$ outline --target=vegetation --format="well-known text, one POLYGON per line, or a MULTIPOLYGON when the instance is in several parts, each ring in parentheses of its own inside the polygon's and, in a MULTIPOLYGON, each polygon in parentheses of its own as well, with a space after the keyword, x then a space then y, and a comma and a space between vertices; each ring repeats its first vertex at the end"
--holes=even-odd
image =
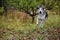
POLYGON ((1 4, 0 7, 0 40, 60 40, 60 7, 59 9, 60 5, 60 0, 12 0, 14 1, 10 0, 2 0, 4 1, 1 0, 0 3, 4 5, 2 6, 1 4), (35 17, 36 13, 33 11, 36 11, 39 4, 40 5, 41 5, 44 4, 46 9, 47 9, 48 15, 48 17, 45 22, 44 26, 45 27, 41 29, 38 24, 38 26, 37 27, 36 22, 36 15, 35 17), (34 22, 34 23, 31 22, 33 18, 34 22), (30 13, 32 10, 33 14, 30 13), (32 8, 31 10, 29 9, 32 8), (1 3, 2 2, 4 3, 1 3))

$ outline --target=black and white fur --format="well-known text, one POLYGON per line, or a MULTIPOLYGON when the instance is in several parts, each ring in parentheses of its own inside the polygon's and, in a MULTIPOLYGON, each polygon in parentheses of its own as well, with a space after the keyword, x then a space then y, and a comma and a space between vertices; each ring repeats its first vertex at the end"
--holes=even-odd
POLYGON ((43 28, 44 24, 44 22, 48 16, 46 9, 42 8, 44 7, 39 7, 37 11, 37 15, 38 13, 37 18, 36 24, 38 24, 38 21, 40 21, 40 27, 43 28))

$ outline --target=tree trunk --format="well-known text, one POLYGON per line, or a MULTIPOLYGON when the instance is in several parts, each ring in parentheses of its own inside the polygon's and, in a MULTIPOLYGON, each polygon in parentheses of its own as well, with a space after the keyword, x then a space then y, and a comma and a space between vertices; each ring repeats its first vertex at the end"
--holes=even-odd
POLYGON ((36 17, 32 16, 32 23, 34 23, 34 18, 36 17))

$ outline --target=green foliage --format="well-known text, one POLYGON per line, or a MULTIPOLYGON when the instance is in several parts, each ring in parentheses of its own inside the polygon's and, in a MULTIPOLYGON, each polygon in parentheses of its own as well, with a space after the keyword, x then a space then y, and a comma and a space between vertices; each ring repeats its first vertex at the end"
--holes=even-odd
MULTIPOLYGON (((44 4, 45 6, 48 10, 54 9, 55 10, 58 5, 58 8, 60 9, 59 7, 60 7, 60 0, 14 0, 12 1, 12 0, 4 0, 4 4, 5 6, 8 7, 8 6, 13 6, 15 8, 19 10, 25 10, 30 8, 33 7, 33 10, 34 8, 37 8, 38 5, 44 4), (47 5, 48 5, 48 6, 47 5)), ((58 11, 59 11, 59 10, 58 11)))

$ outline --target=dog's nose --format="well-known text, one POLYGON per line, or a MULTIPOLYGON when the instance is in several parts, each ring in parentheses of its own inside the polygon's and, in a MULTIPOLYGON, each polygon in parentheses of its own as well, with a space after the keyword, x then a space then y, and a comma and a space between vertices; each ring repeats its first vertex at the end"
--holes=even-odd
POLYGON ((40 13, 41 15, 41 10, 40 13))

